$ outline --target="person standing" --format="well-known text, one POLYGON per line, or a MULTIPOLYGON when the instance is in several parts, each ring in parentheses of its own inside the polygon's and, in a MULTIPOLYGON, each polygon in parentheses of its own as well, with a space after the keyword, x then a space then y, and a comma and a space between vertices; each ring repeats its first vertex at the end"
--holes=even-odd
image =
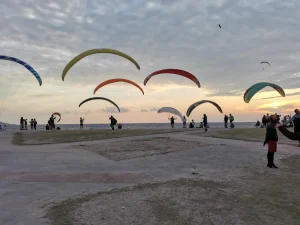
POLYGON ((263 115, 262 119, 262 123, 263 127, 266 127, 267 123, 267 119, 266 115, 263 115))
POLYGON ((225 128, 228 128, 228 119, 229 119, 227 115, 225 115, 224 118, 224 124, 225 128))
POLYGON ((171 127, 174 128, 174 126, 175 120, 178 118, 174 118, 173 116, 170 118, 169 119, 171 123, 171 127))
POLYGON ((193 128, 197 127, 196 126, 196 125, 194 121, 195 120, 192 120, 193 128))
POLYGON ((207 115, 205 114, 203 114, 203 123, 205 130, 206 133, 208 129, 207 128, 208 120, 207 119, 207 115))
POLYGON ((269 113, 267 113, 266 118, 266 125, 269 123, 270 119, 269 113))
POLYGON ((33 129, 33 125, 34 123, 32 118, 30 121, 30 126, 32 131, 33 129))
POLYGON ((186 121, 187 121, 185 116, 183 116, 183 128, 186 128, 186 121))
POLYGON ((277 146, 278 138, 276 127, 277 121, 277 116, 275 115, 271 115, 269 118, 269 124, 267 125, 266 132, 265 140, 263 145, 264 147, 267 143, 268 145, 268 149, 267 158, 268 162, 267 167, 272 168, 278 168, 274 163, 274 155, 277 150, 277 146))
POLYGON ((234 119, 234 117, 230 112, 229 116, 230 126, 230 128, 234 128, 235 127, 233 123, 234 119))
MULTIPOLYGON (((291 123, 293 122, 294 126, 294 133, 300 133, 300 113, 299 109, 296 109, 294 110, 295 114, 296 115, 294 115, 287 121, 282 125, 286 126, 291 123)), ((299 141, 299 148, 300 146, 300 139, 299 141)))
POLYGON ((109 118, 111 121, 110 128, 111 126, 112 130, 114 130, 114 126, 117 124, 117 120, 111 115, 111 117, 109 118))
POLYGON ((35 118, 33 120, 33 124, 34 130, 36 130, 37 124, 37 122, 35 118))
POLYGON ((50 130, 54 129, 55 131, 55 121, 56 117, 54 117, 53 113, 50 118, 50 121, 51 125, 50 126, 50 130))
POLYGON ((24 119, 25 130, 27 130, 27 119, 24 119))
POLYGON ((83 129, 83 125, 84 119, 83 117, 80 117, 80 129, 83 129))
POLYGON ((20 130, 23 130, 24 128, 24 120, 22 116, 20 119, 20 130))

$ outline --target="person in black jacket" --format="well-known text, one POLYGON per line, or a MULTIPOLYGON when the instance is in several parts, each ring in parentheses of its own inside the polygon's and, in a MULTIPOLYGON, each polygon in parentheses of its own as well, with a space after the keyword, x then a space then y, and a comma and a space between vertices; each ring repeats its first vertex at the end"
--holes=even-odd
POLYGON ((228 120, 229 118, 226 114, 224 117, 224 124, 225 128, 228 128, 228 120))
POLYGON ((207 121, 207 115, 205 114, 203 114, 203 124, 205 129, 205 133, 208 129, 207 128, 208 119, 207 121))
POLYGON ((277 150, 278 135, 277 134, 276 126, 278 119, 276 115, 271 115, 269 120, 269 124, 267 126, 266 131, 266 135, 265 140, 263 146, 265 146, 265 144, 268 144, 268 151, 267 156, 268 162, 267 166, 270 168, 278 168, 274 163, 274 154, 277 150))
POLYGON ((111 121, 110 127, 113 129, 111 130, 114 130, 114 126, 117 124, 117 120, 112 116, 109 118, 111 121))

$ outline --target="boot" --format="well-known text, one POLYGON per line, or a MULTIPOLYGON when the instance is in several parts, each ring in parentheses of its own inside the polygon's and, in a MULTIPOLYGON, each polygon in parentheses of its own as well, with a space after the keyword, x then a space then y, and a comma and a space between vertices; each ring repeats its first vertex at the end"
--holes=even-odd
POLYGON ((269 151, 267 154, 267 158, 268 162, 267 167, 272 168, 271 154, 269 151))

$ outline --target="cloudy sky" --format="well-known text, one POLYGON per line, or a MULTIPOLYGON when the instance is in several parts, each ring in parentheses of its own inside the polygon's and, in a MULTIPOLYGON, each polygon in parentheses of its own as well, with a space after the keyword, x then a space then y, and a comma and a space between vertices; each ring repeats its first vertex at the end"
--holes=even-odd
MULTIPOLYGON (((52 112, 57 111, 63 115, 62 123, 78 123, 80 115, 86 118, 86 123, 108 123, 108 116, 112 114, 124 123, 141 122, 166 122, 169 115, 156 113, 158 108, 168 106, 176 108, 184 114, 189 106, 196 101, 207 99, 217 102, 227 114, 232 113, 238 121, 255 121, 261 118, 264 113, 291 113, 298 103, 297 99, 300 92, 300 44, 299 13, 300 1, 294 0, 285 1, 279 0, 158 0, 154 1, 134 0, 58 0, 54 1, 34 0, 5 0, 0 2, 0 50, 0 54, 20 58, 36 69, 44 83, 40 87, 34 76, 22 66, 12 62, 1 60, 0 65, 0 121, 17 124, 21 115, 29 119, 35 117, 40 123, 45 123, 52 112), (107 54, 92 55, 81 60, 69 71, 64 81, 60 78, 64 67, 73 57, 86 50, 95 48, 111 48, 127 53, 139 63, 141 70, 137 70, 131 62, 119 56, 107 54), (266 88, 254 97, 249 104, 243 102, 243 93, 249 86, 262 81, 275 83, 283 87, 287 95, 284 99, 270 88, 266 88), (153 77, 146 86, 142 85, 144 78, 154 71, 167 68, 174 68, 188 71, 196 76, 202 85, 200 89, 190 80, 169 74, 153 77), (100 83, 111 78, 123 78, 132 80, 142 86, 145 92, 145 96, 136 88, 128 84, 116 83, 102 88, 94 95, 92 90, 100 83), (107 97, 117 103, 121 109, 121 113, 116 113, 112 105, 103 101, 88 102, 79 109, 78 105, 82 100, 94 96, 107 97), (260 65, 260 61, 268 61, 271 65, 260 65)), ((223 121, 223 116, 211 104, 205 104, 195 109, 189 119, 200 120, 203 113, 208 114, 209 121, 223 121)))

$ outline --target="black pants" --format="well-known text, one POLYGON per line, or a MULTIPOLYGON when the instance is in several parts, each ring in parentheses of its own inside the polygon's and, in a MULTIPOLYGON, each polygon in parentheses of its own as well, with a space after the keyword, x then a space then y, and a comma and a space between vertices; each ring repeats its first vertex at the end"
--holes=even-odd
POLYGON ((203 124, 206 132, 208 130, 207 127, 207 123, 203 123, 203 124))
POLYGON ((276 152, 268 152, 267 154, 268 164, 269 166, 273 166, 274 164, 274 153, 276 152))
POLYGON ((228 121, 226 121, 224 122, 225 128, 228 128, 228 121))

